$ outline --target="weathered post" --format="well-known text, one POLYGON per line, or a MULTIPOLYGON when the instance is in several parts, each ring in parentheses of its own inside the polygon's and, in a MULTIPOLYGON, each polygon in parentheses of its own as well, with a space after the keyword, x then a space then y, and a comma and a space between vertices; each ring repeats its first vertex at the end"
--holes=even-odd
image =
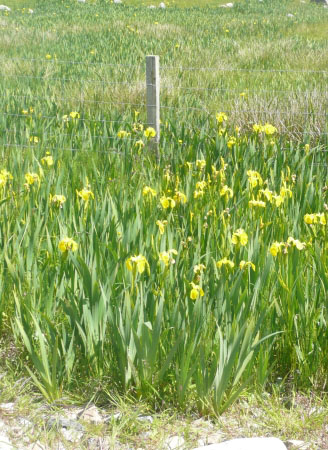
POLYGON ((154 128, 156 132, 155 137, 150 140, 151 149, 152 147, 156 152, 157 157, 159 160, 159 151, 160 129, 160 85, 159 62, 159 56, 151 55, 146 57, 146 72, 147 112, 147 120, 148 126, 154 128))

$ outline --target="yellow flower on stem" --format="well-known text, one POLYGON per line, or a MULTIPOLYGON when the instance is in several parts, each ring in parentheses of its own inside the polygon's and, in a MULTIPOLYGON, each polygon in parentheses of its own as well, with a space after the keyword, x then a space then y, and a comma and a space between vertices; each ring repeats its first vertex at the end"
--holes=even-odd
POLYGON ((190 297, 192 300, 196 300, 199 296, 200 297, 204 296, 204 292, 202 288, 198 285, 192 282, 190 284, 192 288, 190 292, 190 297))
POLYGON ((53 157, 50 155, 48 155, 42 158, 41 157, 41 162, 44 166, 45 164, 49 167, 51 167, 54 163, 53 157))
POLYGON ((327 221, 324 213, 314 213, 312 214, 305 214, 304 218, 304 222, 307 224, 317 224, 326 225, 327 221))
POLYGON ((94 199, 94 193, 90 190, 86 188, 84 188, 80 191, 76 190, 77 195, 81 198, 86 202, 88 202, 90 198, 94 199))
POLYGON ((249 170, 247 171, 248 181, 250 185, 252 189, 253 188, 259 185, 260 187, 263 183, 263 181, 261 176, 258 172, 251 170, 249 170))
POLYGON ((56 194, 53 196, 52 197, 50 193, 50 199, 49 199, 51 203, 55 204, 57 206, 61 206, 66 202, 66 198, 65 196, 60 194, 56 194))
POLYGON ((241 270, 245 269, 249 267, 254 271, 256 270, 254 263, 250 262, 252 261, 247 261, 247 262, 243 260, 242 260, 239 265, 239 266, 241 270))
POLYGON ((130 133, 124 130, 120 130, 117 134, 117 137, 121 139, 128 137, 130 134, 130 133))
POLYGON ((218 123, 222 123, 228 119, 227 115, 224 112, 220 112, 216 114, 216 119, 218 123))
POLYGON ((202 274, 205 271, 206 267, 204 264, 198 264, 196 265, 195 265, 193 270, 196 275, 198 274, 202 274))
POLYGON ((233 235, 231 239, 232 244, 236 245, 241 244, 239 245, 244 246, 246 245, 248 241, 248 237, 246 233, 243 229, 237 229, 233 234, 233 235))
POLYGON ((12 180, 13 178, 13 177, 10 172, 9 173, 6 169, 2 169, 0 172, 0 188, 5 186, 7 184, 8 180, 12 180))
POLYGON ((36 173, 26 173, 25 176, 25 178, 27 185, 33 185, 35 183, 39 183, 40 185, 40 178, 38 174, 36 173))
POLYGON ((76 119, 80 118, 80 114, 76 111, 72 111, 72 113, 71 111, 69 115, 72 119, 76 119))
POLYGON ((164 263, 166 267, 170 264, 175 264, 175 260, 171 257, 172 254, 176 255, 178 254, 177 250, 173 249, 169 249, 171 250, 160 252, 159 255, 159 260, 164 263))
POLYGON ((221 197, 225 196, 227 200, 230 196, 231 199, 233 196, 233 192, 231 188, 230 188, 226 185, 224 185, 220 190, 220 195, 221 197))
POLYGON ((263 201, 256 200, 252 200, 248 202, 250 207, 257 207, 264 208, 266 207, 266 203, 263 201))
POLYGON ((223 267, 221 266, 226 266, 230 268, 233 268, 235 266, 234 262, 230 260, 225 257, 224 258, 216 262, 216 264, 219 269, 223 267))
POLYGON ((77 251, 78 247, 78 244, 71 238, 66 237, 62 239, 61 239, 58 245, 59 250, 64 253, 70 251, 77 251))
POLYGON ((292 245, 298 249, 298 250, 302 250, 306 247, 306 243, 305 243, 293 238, 294 237, 288 237, 287 242, 288 245, 292 245))
POLYGON ((126 266, 129 271, 132 271, 137 270, 141 275, 147 268, 147 270, 149 274, 150 270, 149 264, 146 258, 142 255, 136 255, 127 259, 126 264, 126 266))
POLYGON ((187 202, 187 198, 185 194, 179 191, 176 191, 174 196, 173 198, 176 202, 177 204, 181 203, 185 204, 187 202))
POLYGON ((151 197, 155 197, 157 194, 157 192, 155 190, 148 186, 144 186, 142 194, 145 198, 145 196, 151 197))
POLYGON ((262 131, 264 131, 264 133, 268 136, 270 136, 277 132, 277 128, 272 125, 268 123, 267 123, 262 127, 262 131))
POLYGON ((159 231, 162 236, 164 233, 165 227, 167 224, 168 223, 167 220, 161 221, 162 220, 158 220, 157 219, 156 224, 159 228, 159 231))
POLYGON ((160 202, 163 208, 166 209, 170 207, 170 208, 174 208, 176 205, 176 203, 174 199, 170 197, 166 197, 165 195, 160 198, 160 202))
POLYGON ((197 169, 202 170, 206 167, 206 161, 204 160, 196 160, 196 165, 197 169))
POLYGON ((144 132, 144 136, 147 138, 154 138, 156 136, 156 132, 154 128, 150 127, 148 127, 144 132))
POLYGON ((271 246, 269 252, 270 250, 271 255, 275 257, 280 253, 282 252, 282 248, 286 247, 284 242, 279 242, 275 241, 271 246))

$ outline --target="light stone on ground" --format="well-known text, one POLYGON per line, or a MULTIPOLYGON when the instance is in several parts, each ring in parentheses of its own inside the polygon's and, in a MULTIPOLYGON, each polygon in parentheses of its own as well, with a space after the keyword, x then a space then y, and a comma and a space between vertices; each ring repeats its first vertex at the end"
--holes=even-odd
POLYGON ((243 438, 239 439, 235 439, 228 441, 222 443, 199 447, 192 450, 286 450, 287 448, 282 441, 276 438, 243 438))

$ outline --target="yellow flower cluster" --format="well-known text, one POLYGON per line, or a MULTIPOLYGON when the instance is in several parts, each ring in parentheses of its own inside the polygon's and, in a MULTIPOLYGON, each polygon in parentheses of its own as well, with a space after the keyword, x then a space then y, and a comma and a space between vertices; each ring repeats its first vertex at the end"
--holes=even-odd
POLYGON ((77 251, 78 247, 78 245, 72 238, 66 237, 62 239, 61 239, 58 245, 59 250, 64 253, 70 251, 77 251))
POLYGON ((246 245, 248 241, 248 237, 246 232, 242 229, 237 229, 233 234, 231 240, 232 244, 237 245, 245 246, 246 245))
POLYGON ((271 246, 269 250, 272 256, 276 257, 279 253, 282 253, 287 254, 288 252, 288 247, 294 247, 301 251, 302 250, 306 247, 306 243, 300 241, 292 237, 288 237, 287 242, 274 242, 271 246))
POLYGON ((130 271, 138 271, 141 275, 147 268, 147 270, 149 274, 150 270, 149 264, 147 260, 143 255, 139 254, 131 257, 127 259, 126 264, 127 269, 130 271))
POLYGON ((0 172, 0 188, 1 188, 5 187, 8 181, 13 179, 13 177, 10 172, 9 173, 6 169, 2 169, 0 172))
POLYGON ((304 218, 304 222, 311 225, 316 224, 326 225, 327 223, 326 218, 324 213, 314 213, 310 214, 305 214, 304 218))
POLYGON ((253 127, 253 131, 256 133, 260 133, 264 132, 267 136, 271 136, 277 132, 277 128, 272 125, 268 123, 264 124, 266 125, 256 124, 254 124, 253 127))

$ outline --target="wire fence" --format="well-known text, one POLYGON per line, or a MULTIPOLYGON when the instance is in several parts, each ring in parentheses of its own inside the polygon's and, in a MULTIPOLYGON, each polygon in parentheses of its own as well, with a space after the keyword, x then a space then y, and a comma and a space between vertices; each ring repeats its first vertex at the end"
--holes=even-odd
MULTIPOLYGON (((254 123, 272 123, 282 133, 304 141, 311 139, 328 144, 328 92, 327 87, 328 71, 318 70, 237 68, 231 67, 191 67, 163 65, 149 69, 147 64, 128 64, 17 57, 7 59, 3 55, 0 59, 3 63, 0 69, 0 144, 5 147, 35 148, 34 135, 38 140, 37 145, 72 151, 89 149, 101 152, 115 151, 119 153, 128 145, 135 146, 143 137, 143 130, 149 125, 157 131, 155 141, 158 145, 161 131, 168 128, 167 123, 190 130, 204 128, 217 130, 216 113, 223 112, 230 117, 224 133, 233 134, 235 125, 249 131, 254 123), (290 89, 286 88, 282 79, 285 75, 297 78, 298 82, 290 89), (251 76, 270 76, 270 83, 265 80, 247 85, 251 76), (79 66, 82 70, 68 75, 71 68, 79 66), (223 72, 233 74, 232 78, 222 77, 223 72), (90 67, 93 71, 91 77, 85 73, 90 67), (189 73, 198 75, 190 78, 189 73)), ((317 153, 328 151, 318 146, 317 153)))

